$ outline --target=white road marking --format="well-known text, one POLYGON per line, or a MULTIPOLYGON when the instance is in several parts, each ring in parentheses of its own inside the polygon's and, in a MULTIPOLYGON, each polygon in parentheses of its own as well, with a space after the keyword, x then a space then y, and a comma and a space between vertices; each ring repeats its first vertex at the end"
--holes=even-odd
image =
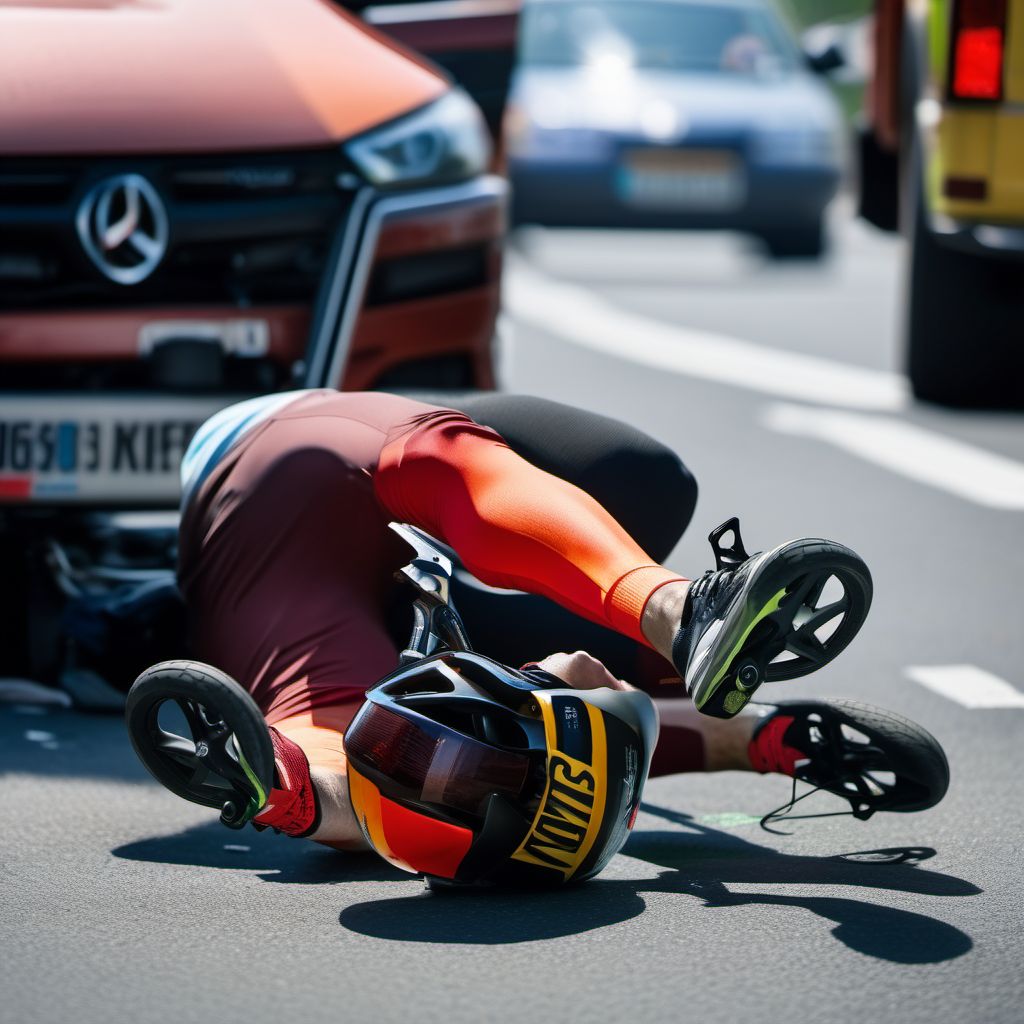
POLYGON ((38 730, 26 730, 24 734, 25 739, 31 742, 44 743, 52 743, 56 738, 54 734, 46 731, 38 730))
POLYGON ((908 405, 909 393, 905 379, 900 375, 840 363, 804 354, 779 350, 720 334, 673 325, 618 308, 587 288, 560 282, 527 266, 521 259, 512 259, 504 283, 504 305, 515 318, 580 346, 645 365, 779 397, 847 408, 888 412, 898 411, 908 405))
POLYGON ((781 433, 809 437, 828 442, 860 457, 917 481, 946 491, 983 506, 1006 510, 1024 510, 1024 464, 897 419, 775 403, 765 411, 763 419, 768 427, 781 433))
POLYGON ((1024 694, 999 677, 973 665, 944 665, 940 666, 910 666, 904 671, 908 677, 936 693, 969 709, 1002 708, 1024 708, 1024 694))

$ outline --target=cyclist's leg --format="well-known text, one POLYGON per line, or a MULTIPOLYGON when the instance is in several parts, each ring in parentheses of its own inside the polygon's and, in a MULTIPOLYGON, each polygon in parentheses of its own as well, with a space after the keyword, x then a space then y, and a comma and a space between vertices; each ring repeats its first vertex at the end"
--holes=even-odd
MULTIPOLYGON (((516 666, 538 660, 557 650, 585 650, 604 663, 613 674, 655 697, 685 697, 685 688, 672 664, 647 646, 617 632, 581 617, 542 596, 519 591, 499 590, 481 583, 463 569, 458 569, 453 580, 451 594, 475 647, 502 663, 516 666)), ((402 634, 400 629, 393 635, 398 640, 402 634)))
MULTIPOLYGON (((482 394, 457 398, 452 404, 482 425, 494 428, 515 452, 532 464, 584 490, 617 519, 643 549, 662 562, 672 550, 692 517, 697 497, 697 483, 676 454, 650 436, 619 421, 543 399, 508 394, 482 394)), ((604 662, 612 672, 659 697, 685 693, 672 665, 659 655, 616 632, 582 619, 542 596, 516 591, 500 591, 481 584, 462 569, 453 584, 456 601, 471 633, 482 648, 508 664, 519 664, 541 656, 559 645, 585 649, 604 662), (506 628, 509 621, 518 623, 514 631, 506 628)))
POLYGON ((643 550, 659 563, 666 561, 692 518, 697 498, 697 482, 679 457, 665 445, 641 431, 618 420, 548 400, 529 396, 490 393, 459 397, 450 404, 480 424, 494 429, 515 453, 537 467, 585 490, 618 521, 643 550))
POLYGON ((437 411, 396 434, 381 453, 374 481, 378 497, 392 516, 419 525, 453 547, 472 574, 489 585, 541 593, 581 616, 648 644, 641 625, 647 603, 661 587, 678 595, 685 593, 686 579, 658 564, 608 511, 584 490, 535 466, 512 450, 500 435, 455 412, 437 411))
MULTIPOLYGON (((502 394, 487 394, 459 398, 449 404, 499 433, 512 449, 530 463, 585 490, 618 520, 643 549, 661 562, 668 557, 691 519, 696 504, 697 484, 681 460, 669 449, 643 432, 613 419, 539 398, 502 394)), ((462 570, 453 582, 453 595, 471 637, 488 654, 508 664, 522 664, 560 649, 583 649, 602 661, 612 672, 658 699, 661 730, 651 769, 652 776, 742 767, 754 718, 724 722, 699 714, 685 698, 685 688, 672 664, 645 645, 581 617, 538 595, 487 587, 462 570)))

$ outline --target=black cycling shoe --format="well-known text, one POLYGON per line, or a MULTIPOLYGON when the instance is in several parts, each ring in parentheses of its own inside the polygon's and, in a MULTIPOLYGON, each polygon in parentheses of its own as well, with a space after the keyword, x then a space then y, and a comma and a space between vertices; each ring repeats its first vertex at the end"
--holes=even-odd
POLYGON ((750 557, 742 545, 738 519, 732 518, 709 535, 718 565, 691 584, 683 619, 673 643, 672 658, 697 709, 715 717, 730 718, 739 712, 763 682, 794 678, 816 670, 831 661, 850 643, 865 619, 872 597, 872 581, 866 565, 852 550, 830 541, 816 538, 796 540, 750 557), (734 538, 728 547, 722 541, 729 532, 734 538))
POLYGON ((268 726, 253 699, 239 684, 217 668, 198 662, 181 660, 158 663, 139 675, 128 694, 125 712, 129 736, 137 755, 153 776, 174 793, 193 802, 221 809, 221 822, 233 828, 241 828, 264 807, 273 784, 275 766, 274 751, 268 726), (177 705, 184 717, 191 736, 187 738, 164 730, 159 719, 162 707, 170 702, 177 705))
POLYGON ((931 808, 943 798, 949 785, 949 767, 942 747, 926 729, 891 711, 851 701, 822 700, 779 702, 756 727, 748 748, 752 766, 758 771, 783 773, 814 788, 800 797, 795 796, 782 807, 764 817, 762 825, 788 817, 794 804, 821 789, 850 802, 852 816, 865 820, 877 811, 910 812, 931 808))

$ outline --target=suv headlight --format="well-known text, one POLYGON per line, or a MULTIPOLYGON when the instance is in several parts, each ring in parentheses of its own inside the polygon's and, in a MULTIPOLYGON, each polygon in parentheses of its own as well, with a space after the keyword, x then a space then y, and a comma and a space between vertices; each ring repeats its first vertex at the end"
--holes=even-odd
POLYGON ((347 154, 367 179, 376 186, 387 187, 446 183, 465 179, 484 172, 490 161, 490 140, 484 120, 477 106, 462 90, 452 89, 441 98, 422 109, 395 122, 351 141, 345 147, 347 154))

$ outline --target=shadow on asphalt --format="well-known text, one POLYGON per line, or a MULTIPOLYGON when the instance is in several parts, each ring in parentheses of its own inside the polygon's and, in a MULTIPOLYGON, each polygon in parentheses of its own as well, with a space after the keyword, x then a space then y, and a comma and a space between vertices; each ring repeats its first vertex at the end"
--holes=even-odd
POLYGON ((969 881, 916 866, 936 854, 932 848, 903 848, 854 852, 826 858, 789 854, 751 842, 739 835, 710 828, 686 814, 646 803, 643 810, 689 829, 688 833, 635 832, 624 851, 628 855, 675 871, 661 876, 659 881, 677 891, 703 899, 705 907, 771 906, 800 907, 836 924, 831 933, 846 946, 868 956, 897 963, 937 963, 961 957, 973 947, 973 940, 962 930, 927 915, 862 899, 827 896, 798 896, 730 891, 725 883, 844 886, 930 896, 971 896, 983 891, 969 881))
MULTIPOLYGON (((430 893, 351 905, 341 913, 340 924, 357 933, 399 941, 501 944, 554 938, 603 927, 636 917, 646 909, 642 893, 669 893, 701 899, 705 908, 723 911, 742 906, 799 907, 835 924, 831 933, 845 945, 868 956, 899 963, 936 963, 960 957, 972 948, 972 939, 959 929, 926 915, 857 898, 729 891, 727 885, 823 885, 942 897, 976 895, 981 889, 964 880, 917 866, 935 853, 928 849, 869 851, 828 858, 788 854, 708 826, 683 813, 647 804, 643 810, 681 827, 683 831, 634 833, 623 853, 667 869, 656 881, 636 882, 601 879, 557 893, 458 891, 446 896, 430 893)), ((244 832, 233 838, 215 819, 177 834, 140 840, 112 850, 115 856, 131 860, 255 871, 265 881, 290 884, 320 884, 409 880, 372 855, 343 854, 265 833, 244 832)), ((141 781, 150 777, 131 754, 121 717, 55 712, 44 715, 0 714, 0 770, 55 776, 86 776, 141 781), (51 750, 29 737, 33 730, 51 732, 58 746, 51 750)))
POLYGON ((691 833, 640 832, 632 835, 624 854, 670 869, 654 881, 597 880, 558 892, 449 891, 354 904, 340 913, 340 925, 362 935, 398 941, 495 945, 556 938, 613 925, 640 915, 645 909, 644 893, 666 893, 699 898, 705 908, 722 909, 743 906, 800 907, 836 924, 831 933, 846 946, 868 956, 896 963, 937 963, 961 957, 974 946, 965 932, 927 915, 855 898, 794 896, 730 891, 725 883, 847 886, 931 896, 969 896, 982 891, 968 881, 915 866, 936 852, 925 847, 856 852, 829 858, 789 855, 698 823, 688 815, 644 804, 644 810, 689 828, 691 833))
POLYGON ((306 842, 297 842, 287 837, 247 830, 231 833, 215 818, 209 822, 174 834, 140 840, 112 849, 112 855, 122 859, 153 863, 253 871, 264 881, 292 884, 324 884, 350 882, 407 881, 411 876, 390 866, 374 853, 344 853, 306 842))

